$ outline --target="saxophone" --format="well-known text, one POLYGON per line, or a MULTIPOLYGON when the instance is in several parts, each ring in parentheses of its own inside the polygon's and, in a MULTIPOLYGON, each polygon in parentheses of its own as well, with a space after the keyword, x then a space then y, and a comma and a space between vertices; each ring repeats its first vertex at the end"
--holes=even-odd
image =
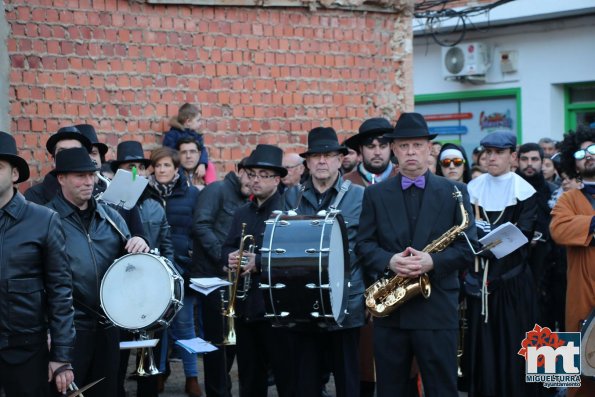
MULTIPOLYGON (((416 278, 406 278, 398 275, 391 277, 383 277, 366 289, 365 294, 365 301, 367 308, 374 317, 382 317, 387 316, 407 301, 421 293, 427 299, 431 293, 431 286, 428 274, 423 274, 416 278)), ((467 227, 469 223, 469 217, 464 207, 462 192, 455 186, 453 196, 457 200, 462 216, 462 220, 460 224, 454 226, 441 236, 426 246, 422 252, 432 253, 442 251, 452 243, 467 227)))

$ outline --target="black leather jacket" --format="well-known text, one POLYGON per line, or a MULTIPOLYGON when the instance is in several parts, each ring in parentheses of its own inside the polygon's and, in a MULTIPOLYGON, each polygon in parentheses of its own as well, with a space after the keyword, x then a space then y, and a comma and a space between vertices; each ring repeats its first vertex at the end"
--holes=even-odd
POLYGON ((35 185, 31 187, 25 191, 24 196, 27 200, 35 203, 41 205, 45 205, 53 199, 57 194, 60 190, 60 186, 55 175, 48 173, 44 178, 42 182, 35 185))
POLYGON ((102 279, 108 268, 116 259, 125 254, 124 247, 126 242, 130 237, 129 230, 122 218, 116 211, 104 204, 98 203, 93 198, 88 202, 95 208, 88 230, 84 226, 76 210, 64 198, 60 192, 47 206, 58 212, 61 218, 66 238, 66 251, 72 271, 74 304, 75 310, 75 325, 76 329, 92 330, 99 326, 97 313, 102 313, 100 306, 100 288, 102 279), (108 215, 125 237, 125 240, 108 220, 108 215))
POLYGON ((65 252, 65 241, 59 216, 55 212, 43 207, 26 201, 22 195, 15 191, 15 196, 0 210, 0 356, 3 349, 33 343, 40 343, 44 349, 48 327, 51 334, 50 360, 60 362, 72 362, 73 356, 75 333, 73 323, 72 290, 72 279, 65 252))
POLYGON ((194 213, 193 231, 195 238, 193 242, 193 257, 194 267, 202 278, 215 276, 226 277, 219 262, 222 246, 229 232, 235 210, 246 202, 247 198, 241 194, 239 177, 233 172, 229 172, 222 181, 218 181, 208 185, 204 188, 198 198, 194 213))

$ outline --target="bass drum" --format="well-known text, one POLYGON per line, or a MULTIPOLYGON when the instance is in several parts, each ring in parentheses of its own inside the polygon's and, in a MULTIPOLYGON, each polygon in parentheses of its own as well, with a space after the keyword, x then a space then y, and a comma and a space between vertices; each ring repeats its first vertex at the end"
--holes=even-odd
POLYGON ((116 260, 108 269, 102 280, 100 292, 101 305, 106 315, 116 326, 132 331, 154 331, 168 326, 182 306, 184 292, 183 285, 183 279, 167 258, 145 253, 135 253, 126 255, 116 260))
POLYGON ((343 217, 334 211, 325 216, 292 216, 280 214, 266 222, 266 226, 261 253, 263 276, 261 286, 265 293, 265 301, 267 308, 267 317, 274 318, 279 325, 293 325, 301 323, 314 323, 322 327, 341 324, 346 314, 350 273, 347 231, 343 217))
POLYGON ((590 379, 595 379, 595 308, 590 314, 587 320, 585 320, 581 329, 581 372, 582 376, 592 378, 590 379))

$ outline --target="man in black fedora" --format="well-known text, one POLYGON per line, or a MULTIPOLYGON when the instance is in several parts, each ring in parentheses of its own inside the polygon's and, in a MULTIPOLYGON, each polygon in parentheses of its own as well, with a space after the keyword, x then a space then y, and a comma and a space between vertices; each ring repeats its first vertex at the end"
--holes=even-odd
POLYGON ((296 186, 289 189, 284 196, 284 210, 295 209, 298 215, 315 215, 321 211, 329 211, 331 207, 340 210, 346 222, 350 253, 350 287, 344 292, 348 295, 347 314, 341 324, 323 329, 316 324, 294 327, 289 331, 291 344, 296 355, 292 359, 294 366, 292 373, 294 380, 292 386, 298 396, 319 396, 324 386, 324 374, 329 368, 334 375, 337 396, 359 396, 359 363, 357 346, 359 337, 358 330, 364 324, 363 281, 362 269, 353 252, 360 214, 363 188, 343 179, 339 173, 343 157, 347 152, 347 148, 339 144, 335 130, 331 128, 319 127, 310 131, 308 135, 308 150, 300 155, 305 161, 311 174, 301 188, 296 186), (328 360, 328 366, 322 365, 328 360))
MULTIPOLYGON (((254 253, 243 253, 246 259, 241 271, 241 276, 245 277, 250 273, 251 281, 246 300, 236 301, 236 309, 235 329, 237 337, 236 349, 240 389, 240 396, 267 396, 267 368, 272 367, 280 396, 287 396, 287 384, 284 380, 287 374, 280 364, 281 360, 286 359, 281 357, 281 346, 282 332, 272 328, 271 323, 264 317, 265 309, 263 292, 259 290, 258 281, 261 270, 261 256, 257 249, 254 253)), ((281 208, 281 198, 277 189, 282 177, 288 173, 282 165, 283 151, 275 146, 260 143, 244 163, 244 168, 250 182, 252 200, 239 208, 235 212, 227 238, 221 249, 221 264, 235 271, 239 263, 239 249, 242 230, 242 224, 246 224, 245 235, 254 235, 254 245, 258 248, 262 247, 266 221, 274 211, 281 208)), ((238 285, 243 286, 243 281, 238 285)))
POLYGON ((60 214, 65 235, 68 259, 73 275, 73 296, 75 316, 76 339, 73 364, 76 378, 81 385, 105 377, 105 379, 86 392, 85 396, 116 396, 117 364, 119 360, 119 335, 118 328, 107 322, 100 306, 100 286, 102 278, 109 267, 116 259, 125 254, 143 251, 147 247, 142 239, 130 238, 129 229, 121 216, 107 205, 96 201, 92 195, 95 175, 97 167, 84 148, 71 148, 59 152, 56 157, 56 168, 52 171, 62 189, 47 206, 60 214))
POLYGON ((383 118, 372 118, 363 122, 359 129, 359 133, 345 140, 345 145, 361 154, 362 161, 356 168, 344 176, 344 179, 350 180, 355 184, 366 187, 367 185, 378 183, 391 177, 397 175, 398 169, 391 162, 390 138, 384 137, 384 134, 390 133, 394 130, 389 121, 383 118))
MULTIPOLYGON (((472 217, 468 194, 465 185, 436 176, 428 171, 427 159, 430 154, 432 136, 422 115, 415 113, 402 113, 393 132, 383 136, 393 139, 391 146, 400 166, 399 175, 367 188, 364 195, 357 239, 356 253, 371 274, 417 278, 427 272, 431 283, 431 294, 427 300, 417 295, 385 317, 379 317, 374 320, 374 345, 377 381, 377 396, 382 397, 407 396, 413 356, 418 360, 426 396, 457 396, 457 345, 459 280, 457 271, 473 264, 473 252, 463 237, 459 237, 441 252, 431 253, 422 251, 429 243, 442 236, 454 226, 462 223, 463 215, 453 195, 455 185, 463 193, 465 211, 472 217)), ((477 238, 474 223, 472 218, 466 232, 472 241, 477 238)))
POLYGON ((0 389, 4 389, 7 397, 26 396, 51 396, 48 378, 55 379, 57 390, 63 394, 74 378, 71 366, 73 355, 75 333, 73 323, 72 294, 72 277, 65 250, 65 240, 59 216, 54 211, 27 201, 13 185, 29 179, 29 169, 25 160, 18 156, 14 137, 4 132, 0 132, 0 270, 0 347, 0 389), (51 344, 48 352, 47 338, 48 330, 51 337, 51 344))
MULTIPOLYGON (((75 126, 67 126, 59 129, 55 134, 51 135, 46 144, 46 149, 52 158, 55 168, 55 158, 57 153, 68 148, 83 147, 90 153, 92 149, 92 144, 75 126)), ((44 178, 42 182, 29 188, 24 195, 27 200, 43 205, 52 200, 60 188, 55 176, 50 172, 44 178)))

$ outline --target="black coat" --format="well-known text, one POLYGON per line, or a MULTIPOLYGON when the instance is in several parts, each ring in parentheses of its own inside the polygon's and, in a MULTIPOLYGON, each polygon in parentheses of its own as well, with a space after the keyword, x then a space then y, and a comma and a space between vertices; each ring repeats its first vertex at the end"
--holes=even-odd
POLYGON ((194 231, 193 257, 194 267, 201 277, 227 277, 220 266, 221 248, 229 232, 235 210, 242 205, 246 203, 247 197, 242 195, 240 182, 238 176, 233 172, 229 172, 222 181, 218 181, 208 185, 204 188, 198 198, 194 212, 193 233, 194 231))
POLYGON ((14 196, 2 210, 0 217, 0 358, 12 361, 10 357, 4 357, 3 348, 16 347, 33 342, 41 342, 41 347, 45 348, 46 333, 49 328, 51 336, 50 360, 58 362, 72 362, 73 356, 75 332, 73 324, 72 291, 72 277, 65 250, 66 245, 59 216, 54 211, 26 201, 20 193, 16 192, 14 196), (23 337, 31 337, 28 343, 23 337))
POLYGON ((53 199, 57 194, 60 190, 60 185, 56 177, 53 174, 49 173, 44 177, 44 180, 40 183, 31 187, 24 193, 24 197, 29 201, 33 202, 40 205, 45 205, 53 199))
MULTIPOLYGON (((259 207, 255 201, 248 202, 236 210, 226 239, 221 250, 220 267, 222 268, 228 264, 228 254, 239 249, 242 229, 241 223, 246 223, 245 235, 252 235, 254 238, 255 252, 256 254, 255 263, 257 271, 251 275, 251 284, 248 296, 245 301, 237 301, 236 312, 247 321, 260 320, 264 320, 265 308, 263 291, 258 288, 260 274, 262 269, 261 262, 261 255, 259 250, 263 245, 262 243, 266 226, 265 221, 270 218, 273 211, 278 210, 282 207, 281 197, 277 191, 276 193, 259 207)), ((248 251, 248 246, 243 248, 248 251)))
MULTIPOLYGON (((452 196, 455 184, 463 194, 465 207, 470 219, 466 233, 473 242, 478 238, 466 186, 427 172, 426 185, 414 234, 410 232, 408 217, 405 209, 404 196, 401 186, 401 175, 378 184, 370 186, 365 190, 358 233, 356 252, 366 266, 372 269, 372 273, 381 274, 387 267, 393 255, 403 251, 409 246, 421 251, 428 244, 441 236, 452 227, 461 223, 461 212, 457 203, 452 196)), ((458 271, 467 268, 473 264, 474 256, 464 237, 459 237, 443 251, 431 254, 435 267, 429 274, 432 290, 429 299, 419 296, 407 302, 387 317, 375 319, 375 326, 391 326, 406 329, 458 329, 458 302, 459 286, 458 271)))
POLYGON ((126 242, 130 237, 129 230, 124 221, 118 213, 107 205, 98 203, 92 198, 89 203, 95 208, 88 230, 84 226, 75 210, 65 199, 62 194, 58 194, 47 206, 60 214, 66 239, 67 255, 72 271, 74 305, 75 309, 75 328, 91 330, 96 328, 98 319, 95 313, 101 313, 100 304, 100 286, 104 275, 113 262, 125 253, 124 247, 126 242), (122 237, 115 228, 107 219, 109 216, 126 238, 122 237))

